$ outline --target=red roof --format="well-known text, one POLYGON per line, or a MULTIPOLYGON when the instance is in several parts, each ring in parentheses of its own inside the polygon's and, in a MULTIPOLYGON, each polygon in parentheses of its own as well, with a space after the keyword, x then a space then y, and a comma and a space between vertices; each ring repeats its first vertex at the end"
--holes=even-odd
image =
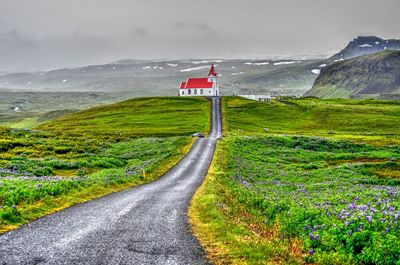
POLYGON ((208 75, 209 77, 211 75, 216 77, 217 75, 216 71, 215 70, 213 63, 212 65, 208 75))
POLYGON ((212 88, 213 86, 213 82, 208 82, 208 78, 190 78, 186 81, 188 82, 182 82, 180 86, 181 89, 198 88, 212 88))

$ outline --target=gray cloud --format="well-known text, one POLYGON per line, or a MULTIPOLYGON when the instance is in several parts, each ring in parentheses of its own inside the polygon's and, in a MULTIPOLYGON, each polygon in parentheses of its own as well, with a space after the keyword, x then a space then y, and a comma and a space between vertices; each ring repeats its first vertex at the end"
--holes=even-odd
POLYGON ((149 34, 149 32, 143 27, 136 26, 134 27, 133 28, 131 32, 133 36, 142 36, 140 37, 148 36, 149 34))
POLYGON ((272 55, 287 55, 331 53, 343 47, 349 40, 358 35, 378 35, 385 38, 400 38, 398 28, 400 17, 397 13, 400 8, 400 1, 396 0, 253 0, 249 1, 237 0, 205 0, 201 1, 171 0, 166 1, 158 0, 34 0, 0 0, 0 70, 15 70, 65 67, 107 62, 122 58, 154 59, 164 58, 213 57, 256 57, 272 55))

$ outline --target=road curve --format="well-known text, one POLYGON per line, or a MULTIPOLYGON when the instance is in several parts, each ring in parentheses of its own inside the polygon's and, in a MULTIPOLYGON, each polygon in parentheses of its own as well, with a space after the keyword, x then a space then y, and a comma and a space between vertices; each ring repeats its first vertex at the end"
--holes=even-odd
POLYGON ((219 98, 212 98, 212 108, 211 131, 209 137, 197 139, 190 151, 178 164, 157 181, 109 195, 75 206, 37 220, 16 230, 0 235, 0 264, 186 264, 208 264, 203 251, 196 238, 192 235, 187 215, 188 206, 193 194, 202 182, 211 162, 217 140, 221 135, 221 121, 220 102, 219 98))

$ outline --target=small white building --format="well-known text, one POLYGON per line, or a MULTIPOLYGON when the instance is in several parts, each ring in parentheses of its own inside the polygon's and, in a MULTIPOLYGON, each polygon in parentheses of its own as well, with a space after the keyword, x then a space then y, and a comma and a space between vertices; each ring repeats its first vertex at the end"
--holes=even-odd
POLYGON ((237 96, 243 97, 248 99, 253 100, 269 103, 271 102, 272 98, 270 95, 239 95, 237 96))
POLYGON ((179 90, 179 96, 220 96, 219 86, 218 81, 218 74, 216 73, 214 65, 212 65, 209 72, 208 77, 204 78, 188 78, 186 82, 181 82, 179 90))

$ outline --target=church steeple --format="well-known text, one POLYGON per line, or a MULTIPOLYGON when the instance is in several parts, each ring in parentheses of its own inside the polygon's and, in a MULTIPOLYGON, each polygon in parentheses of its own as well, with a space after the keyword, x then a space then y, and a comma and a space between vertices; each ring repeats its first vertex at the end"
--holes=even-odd
POLYGON ((209 72, 208 77, 212 76, 217 77, 217 73, 216 72, 213 63, 209 72))

